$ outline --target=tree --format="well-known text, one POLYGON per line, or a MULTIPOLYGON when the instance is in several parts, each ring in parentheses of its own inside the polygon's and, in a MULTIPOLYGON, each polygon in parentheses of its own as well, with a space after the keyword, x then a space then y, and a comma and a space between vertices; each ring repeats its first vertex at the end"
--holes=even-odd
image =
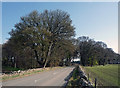
POLYGON ((59 54, 59 52, 65 52, 66 49, 68 49, 68 52, 72 52, 70 51, 75 50, 71 46, 73 46, 71 38, 74 37, 75 34, 74 29, 75 29, 73 25, 72 27, 72 19, 71 21, 70 16, 68 13, 61 10, 57 10, 51 11, 45 10, 44 12, 39 14, 37 11, 34 11, 29 14, 29 15, 22 17, 21 18, 20 22, 15 25, 15 29, 11 29, 13 30, 9 33, 11 36, 9 40, 10 44, 12 41, 12 45, 11 48, 14 48, 13 51, 16 51, 16 54, 13 56, 17 58, 23 57, 22 58, 28 55, 29 55, 29 53, 34 53, 32 56, 33 60, 35 57, 35 59, 39 64, 40 66, 45 68, 48 63, 48 62, 52 61, 51 59, 52 59, 51 57, 57 58, 57 56, 59 56, 58 58, 61 59, 66 58, 61 56, 57 54, 59 54), (55 54, 54 52, 56 51, 59 50, 55 56, 55 54), (60 49, 60 47, 64 47, 64 49, 60 49), (30 52, 28 53, 27 52, 28 48, 30 52), (69 45, 72 49, 72 50, 69 47, 69 45), (59 48, 58 46, 59 44, 59 48), (66 47, 67 45, 68 47, 66 47), (21 54, 23 55, 20 55, 21 54))
POLYGON ((117 60, 117 56, 112 49, 106 47, 108 46, 103 42, 101 41, 97 41, 97 42, 92 39, 88 38, 90 37, 82 36, 83 37, 79 37, 77 40, 77 47, 78 45, 77 49, 78 47, 77 51, 80 53, 81 57, 81 61, 82 65, 85 65, 83 66, 88 65, 92 65, 90 66, 98 64, 100 65, 104 65, 108 63, 108 61, 110 61, 114 62, 114 60, 117 60))

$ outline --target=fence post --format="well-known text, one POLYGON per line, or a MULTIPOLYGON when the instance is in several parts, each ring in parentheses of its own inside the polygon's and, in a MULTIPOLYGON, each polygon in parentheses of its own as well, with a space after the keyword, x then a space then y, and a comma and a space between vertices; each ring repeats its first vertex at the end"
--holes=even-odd
POLYGON ((96 88, 97 82, 97 78, 95 78, 95 88, 96 88))

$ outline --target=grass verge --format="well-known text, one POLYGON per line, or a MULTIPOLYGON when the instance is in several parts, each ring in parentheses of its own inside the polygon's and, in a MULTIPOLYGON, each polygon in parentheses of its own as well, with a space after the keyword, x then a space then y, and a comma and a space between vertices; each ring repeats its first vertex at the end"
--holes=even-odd
POLYGON ((75 86, 73 87, 78 86, 80 78, 79 73, 79 69, 78 71, 79 67, 77 66, 73 71, 72 75, 68 82, 67 86, 68 88, 72 86, 75 86))
POLYGON ((88 74, 89 74, 90 80, 94 85, 94 83, 95 80, 93 79, 97 78, 97 86, 116 86, 120 86, 119 83, 120 85, 120 82, 118 80, 118 65, 113 64, 113 65, 98 66, 88 67, 83 67, 82 65, 82 69, 84 69, 85 73, 88 74))
POLYGON ((23 71, 19 73, 11 74, 6 74, 2 75, 2 81, 5 81, 14 79, 23 77, 28 76, 39 73, 45 71, 53 70, 57 68, 63 68, 61 67, 52 67, 54 68, 48 67, 50 68, 42 68, 34 69, 23 71))

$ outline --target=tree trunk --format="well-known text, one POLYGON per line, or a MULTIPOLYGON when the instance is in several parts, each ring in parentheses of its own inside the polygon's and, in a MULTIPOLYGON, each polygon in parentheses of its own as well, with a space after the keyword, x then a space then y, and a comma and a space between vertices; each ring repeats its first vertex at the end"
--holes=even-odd
POLYGON ((51 49, 53 44, 52 42, 49 47, 49 49, 46 59, 44 66, 44 69, 46 67, 48 60, 49 57, 51 53, 51 49))
POLYGON ((14 68, 16 68, 16 58, 14 56, 14 68))
POLYGON ((15 61, 14 68, 16 68, 16 63, 15 61))
POLYGON ((40 67, 44 67, 40 65, 42 65, 42 64, 39 60, 39 58, 36 50, 34 50, 35 56, 40 67))

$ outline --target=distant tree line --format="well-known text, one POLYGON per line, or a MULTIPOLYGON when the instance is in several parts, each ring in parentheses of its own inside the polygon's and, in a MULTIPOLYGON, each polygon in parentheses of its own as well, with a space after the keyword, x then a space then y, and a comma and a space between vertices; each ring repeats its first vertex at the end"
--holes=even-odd
POLYGON ((10 35, 11 36, 7 42, 2 45, 2 64, 3 66, 7 66, 19 68, 24 68, 26 69, 31 68, 42 67, 51 66, 49 67, 57 66, 70 65, 71 63, 71 59, 73 59, 79 54, 80 54, 81 60, 81 64, 85 66, 88 65, 98 65, 110 63, 111 59, 115 59, 115 61, 118 60, 119 55, 115 53, 112 49, 108 48, 106 44, 102 42, 96 42, 88 37, 83 36, 76 39, 74 38, 75 34, 75 28, 72 24, 72 19, 71 21, 70 16, 68 13, 61 10, 55 10, 51 11, 45 10, 44 12, 40 13, 36 11, 34 11, 27 15, 28 16, 21 17, 20 22, 16 24, 15 25, 14 29, 11 30, 10 35))
POLYGON ((77 40, 77 44, 76 42, 77 46, 77 52, 80 53, 81 59, 81 64, 84 66, 89 66, 98 65, 113 64, 118 64, 120 61, 120 55, 115 53, 111 48, 107 48, 107 46, 104 42, 100 41, 97 41, 97 42, 92 39, 90 39, 90 38, 86 36, 81 36, 83 37, 79 37, 77 40))

